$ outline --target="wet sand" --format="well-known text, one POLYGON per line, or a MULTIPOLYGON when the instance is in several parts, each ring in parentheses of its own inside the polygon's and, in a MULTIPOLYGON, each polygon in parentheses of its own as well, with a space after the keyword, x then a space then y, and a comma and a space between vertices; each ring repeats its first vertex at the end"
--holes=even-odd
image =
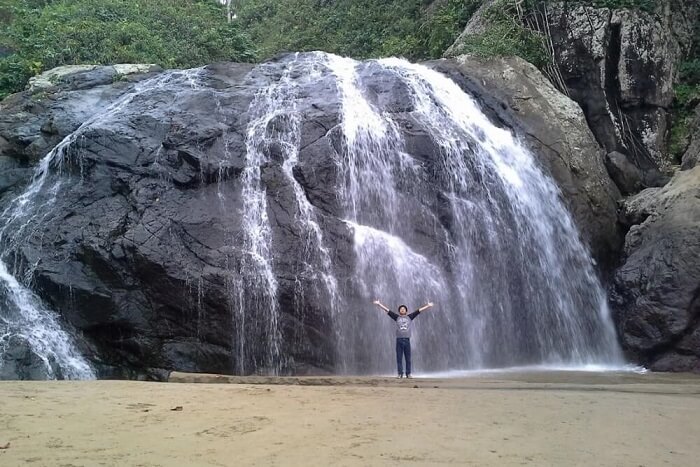
POLYGON ((463 378, 398 380, 385 378, 231 378, 208 375, 173 374, 170 384, 115 381, 73 382, 0 382, 0 465, 75 466, 385 465, 524 465, 541 466, 598 465, 621 466, 696 466, 700 457, 700 377, 689 375, 651 375, 552 372, 493 374, 463 378))

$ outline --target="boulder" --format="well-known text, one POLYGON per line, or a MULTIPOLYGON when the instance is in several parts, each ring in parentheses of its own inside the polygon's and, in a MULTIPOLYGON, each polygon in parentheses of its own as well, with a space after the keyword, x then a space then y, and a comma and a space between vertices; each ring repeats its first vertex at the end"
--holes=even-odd
POLYGON ((151 76, 160 69, 152 65, 91 66, 66 66, 45 72, 30 83, 28 91, 9 96, 0 103, 0 156, 13 158, 25 164, 35 162, 92 116, 103 110, 131 88, 131 82, 135 82, 151 76))
MULTIPOLYGON (((285 167, 285 132, 293 122, 283 115, 267 121, 255 148, 247 146, 249 124, 261 115, 251 115, 251 103, 268 95, 259 91, 283 79, 285 67, 296 56, 288 55, 259 66, 223 63, 196 70, 150 73, 139 79, 114 79, 111 71, 100 67, 64 78, 36 103, 38 91, 26 91, 1 102, 0 136, 10 143, 3 156, 29 166, 57 145, 59 155, 34 203, 34 210, 11 257, 16 278, 31 275, 33 290, 86 340, 89 356, 103 377, 161 378, 169 370, 221 373, 270 372, 267 328, 274 304, 268 296, 241 293, 266 287, 243 280, 266 281, 268 276, 250 274, 251 260, 242 205, 253 198, 244 189, 247 152, 256 148, 270 160, 259 168, 269 222, 276 288, 278 331, 282 336, 279 352, 286 357, 277 371, 319 374, 333 369, 336 347, 325 295, 317 276, 298 269, 317 249, 297 218, 296 189, 285 167), (86 120, 90 124, 66 138, 86 120)), ((561 94, 532 66, 519 59, 482 60, 462 57, 427 63, 450 76, 477 99, 494 122, 518 134, 558 184, 578 226, 601 265, 620 246, 615 204, 620 195, 602 165, 604 154, 587 128, 579 106, 561 94)), ((332 275, 340 286, 351 283, 356 259, 352 236, 336 194, 338 165, 333 156, 342 145, 337 78, 327 70, 321 70, 318 78, 296 90, 295 110, 301 117, 297 161, 291 175, 315 211, 317 227, 330 246, 332 275)), ((357 68, 376 106, 400 116, 408 154, 422 165, 438 159, 438 148, 418 121, 411 120, 411 96, 394 74, 372 61, 357 68)), ((417 232, 412 247, 427 257, 445 258, 433 226, 417 232)), ((425 180, 430 209, 439 213, 443 187, 433 180, 425 180)), ((417 227, 436 222, 436 216, 427 211, 417 227)), ((315 61, 314 55, 299 55, 297 59, 315 61)))
POLYGON ((0 348, 4 349, 0 354, 0 381, 5 380, 39 380, 46 379, 49 372, 57 379, 62 379, 61 368, 51 360, 45 361, 38 355, 34 352, 28 342, 20 336, 13 335, 6 340, 4 336, 0 336, 0 348))
POLYGON ((615 273, 612 300, 617 316, 622 344, 634 358, 653 369, 661 371, 700 371, 700 234, 700 167, 696 167, 678 172, 665 187, 647 189, 625 201, 623 208, 626 220, 631 227, 626 237, 623 263, 615 273))
POLYGON ((612 179, 619 188, 623 194, 633 194, 639 192, 642 187, 642 172, 628 159, 626 155, 616 151, 607 154, 605 158, 605 165, 612 179))

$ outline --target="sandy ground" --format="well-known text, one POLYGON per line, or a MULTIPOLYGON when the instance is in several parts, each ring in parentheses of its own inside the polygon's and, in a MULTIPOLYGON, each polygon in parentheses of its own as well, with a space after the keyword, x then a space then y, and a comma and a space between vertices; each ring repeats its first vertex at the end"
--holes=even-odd
POLYGON ((395 380, 376 378, 229 379, 210 376, 173 375, 173 381, 203 381, 234 382, 239 384, 108 382, 0 382, 0 449, 0 465, 64 466, 333 465, 427 465, 638 466, 697 466, 700 458, 700 378, 686 375, 631 375, 560 373, 493 375, 454 379, 395 380))

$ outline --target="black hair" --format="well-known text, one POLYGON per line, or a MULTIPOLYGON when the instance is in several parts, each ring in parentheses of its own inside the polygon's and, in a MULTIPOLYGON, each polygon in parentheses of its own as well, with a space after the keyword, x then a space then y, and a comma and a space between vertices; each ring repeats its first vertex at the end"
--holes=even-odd
POLYGON ((408 312, 408 309, 406 305, 400 305, 398 308, 399 314, 402 307, 403 308, 407 311, 405 312, 408 312))

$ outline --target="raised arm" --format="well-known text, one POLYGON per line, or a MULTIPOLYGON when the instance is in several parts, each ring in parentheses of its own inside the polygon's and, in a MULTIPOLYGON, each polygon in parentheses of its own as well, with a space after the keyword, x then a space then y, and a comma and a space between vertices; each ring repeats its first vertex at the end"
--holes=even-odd
POLYGON ((390 309, 384 305, 378 300, 375 300, 373 303, 378 306, 383 310, 388 313, 389 311, 390 313, 390 309))
POLYGON ((419 312, 422 312, 434 306, 435 305, 431 302, 430 302, 423 306, 418 309, 419 312))

